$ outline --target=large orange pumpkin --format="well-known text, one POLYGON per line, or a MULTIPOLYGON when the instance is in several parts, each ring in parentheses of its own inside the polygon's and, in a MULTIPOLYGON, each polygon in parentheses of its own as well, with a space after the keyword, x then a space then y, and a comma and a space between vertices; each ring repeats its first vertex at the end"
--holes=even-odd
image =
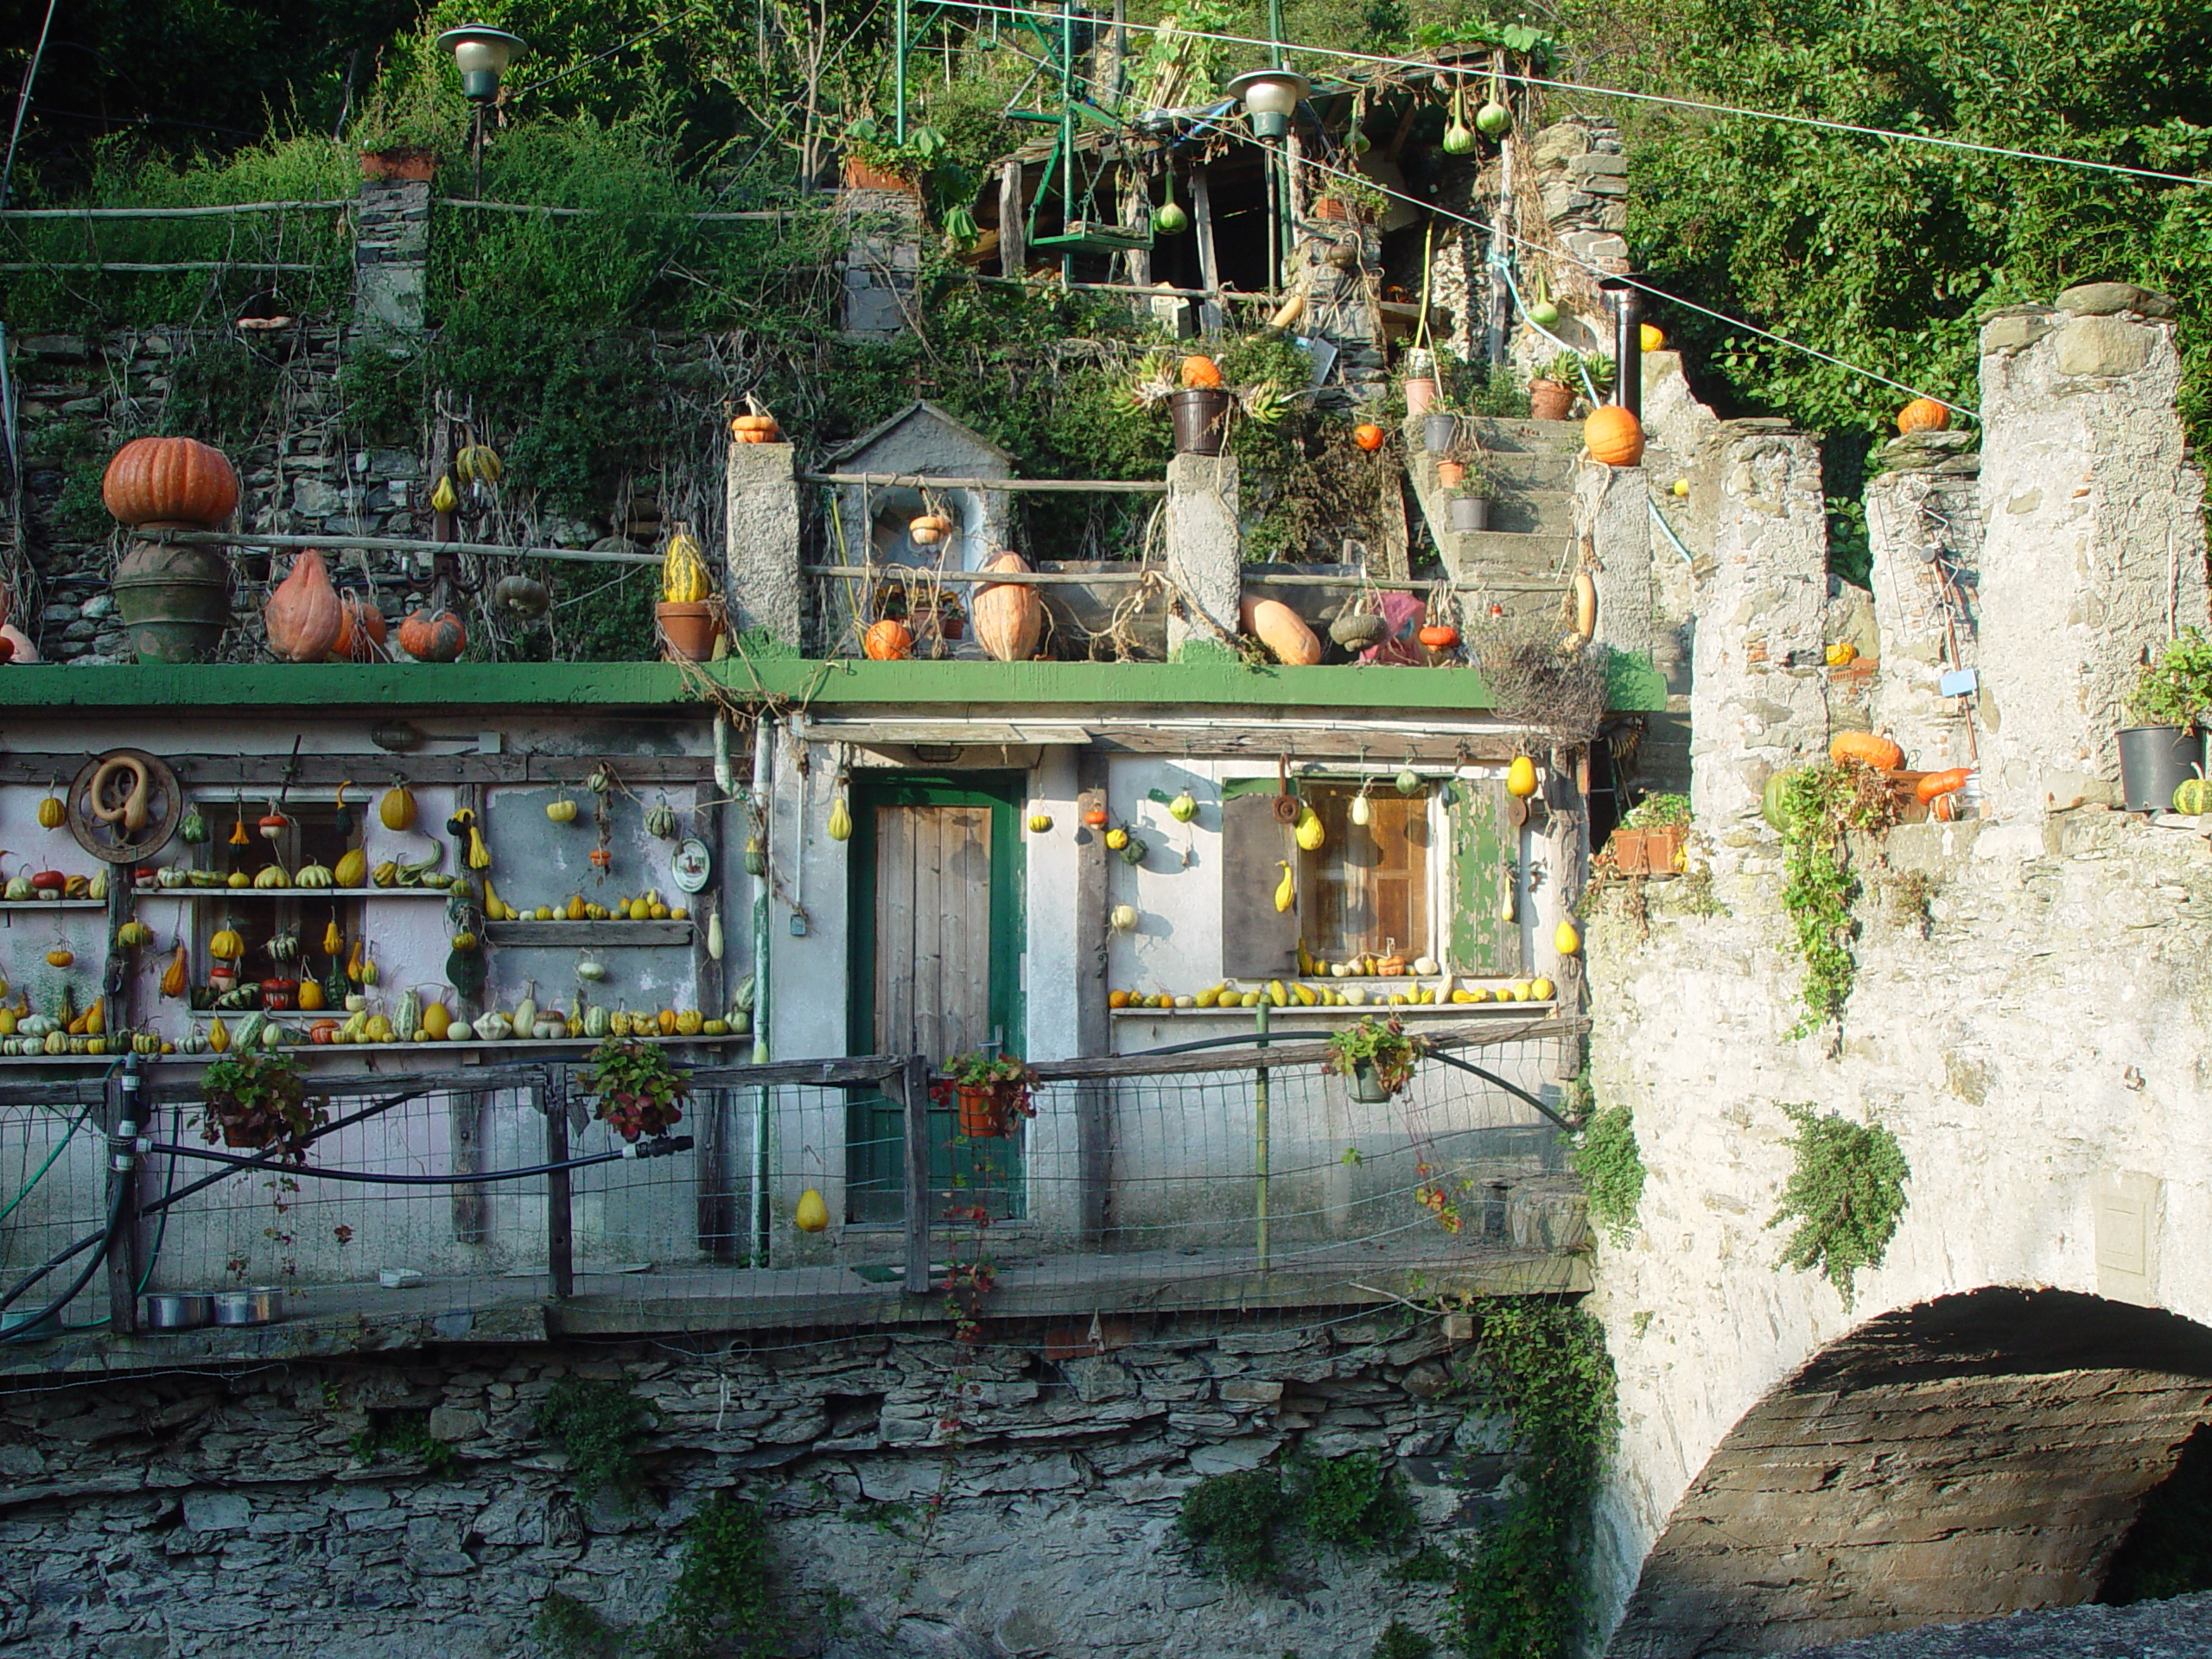
POLYGON ((281 659, 299 663, 319 661, 334 648, 343 626, 343 610, 320 552, 312 548, 302 550, 284 580, 271 593, 264 607, 264 620, 270 649, 281 659))
POLYGON ((1319 662, 1322 653, 1321 642, 1294 609, 1279 601, 1245 597, 1240 605, 1240 625, 1244 632, 1255 637, 1286 665, 1313 665, 1319 662))
POLYGON ((103 500, 112 516, 129 525, 161 528, 215 527, 230 518, 239 500, 239 482, 233 467, 218 449, 188 437, 146 437, 127 442, 111 461, 103 479, 103 500))
POLYGON ((885 619, 874 623, 866 630, 863 639, 864 653, 870 660, 888 661, 903 659, 912 656, 912 635, 904 623, 893 619, 885 619))
POLYGON ((340 594, 340 627, 329 652, 329 660, 342 662, 368 662, 382 659, 387 632, 386 620, 379 610, 365 603, 359 594, 348 592, 340 594))
MULTIPOLYGON (((976 639, 995 660, 1026 661, 1035 655, 1041 634, 1044 618, 1042 604, 1033 585, 1016 583, 988 583, 979 587, 971 607, 976 639)), ((1019 555, 1010 551, 997 556, 984 567, 986 572, 1027 572, 1033 568, 1019 555)))
POLYGON ((1192 353, 1182 359, 1180 368, 1181 383, 1185 389, 1219 389, 1224 385, 1224 375, 1216 362, 1209 357, 1192 353))
POLYGON ((423 662, 448 663, 457 659, 467 645, 465 629, 461 619, 450 610, 431 610, 424 607, 410 614, 397 628, 397 643, 411 658, 423 662))
POLYGON ((1644 433, 1636 416, 1619 405, 1605 405, 1595 409, 1585 422, 1584 441, 1592 458, 1607 466, 1632 467, 1640 461, 1644 449, 1644 433))
POLYGON ((1832 761, 1853 760, 1878 770, 1894 770, 1902 766, 1903 754, 1899 746, 1891 740, 1872 733, 1859 731, 1843 731, 1834 734, 1830 742, 1830 758, 1832 761))
POLYGON ((1923 397, 1912 399, 1897 416, 1896 423, 1900 435, 1909 435, 1923 431, 1939 431, 1949 429, 1950 409, 1936 400, 1923 397))

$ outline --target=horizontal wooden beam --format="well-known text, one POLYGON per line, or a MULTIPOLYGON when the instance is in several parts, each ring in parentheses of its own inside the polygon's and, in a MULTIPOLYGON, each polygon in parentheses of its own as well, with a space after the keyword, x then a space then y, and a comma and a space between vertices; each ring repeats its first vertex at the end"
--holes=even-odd
MULTIPOLYGON (((416 785, 487 784, 580 784, 591 769, 603 761, 626 782, 664 784, 701 781, 713 776, 712 757, 684 755, 478 753, 417 755, 378 750, 340 754, 258 755, 182 753, 162 756, 189 788, 205 791, 241 786, 250 790, 276 789, 290 775, 295 788, 329 789, 350 780, 360 790, 380 792, 395 775, 416 785)), ((107 745, 99 749, 59 752, 16 751, 0 755, 0 785, 44 785, 57 776, 66 779, 107 745)), ((363 714, 364 724, 375 723, 373 711, 363 714)))
POLYGON ((155 531, 143 537, 160 543, 218 546, 234 544, 281 548, 306 548, 461 554, 482 556, 526 557, 581 563, 656 565, 663 562, 660 555, 562 548, 435 541, 410 537, 319 535, 220 531, 155 531))
POLYGON ((138 220, 213 218, 297 210, 327 211, 354 207, 356 198, 316 200, 277 200, 207 206, 92 207, 9 209, 0 212, 0 220, 138 220))
MULTIPOLYGON (((474 211, 527 214, 551 218, 575 218, 597 216, 602 209, 514 203, 450 197, 435 198, 440 207, 474 211)), ((702 223, 779 221, 797 215, 802 209, 765 209, 693 212, 665 215, 702 223)))
POLYGON ((689 945, 695 932, 690 920, 524 920, 487 923, 483 936, 493 946, 649 947, 689 945))
POLYGON ((1029 571, 1026 572, 939 571, 925 567, 891 564, 868 566, 843 565, 803 565, 803 575, 837 578, 874 578, 928 584, 1098 585, 1136 584, 1150 576, 1166 581, 1165 570, 1147 569, 1087 573, 1029 571))
MULTIPOLYGON (((1036 1063, 1033 1068, 1041 1081, 1051 1082, 1250 1071, 1260 1065, 1283 1067, 1320 1064, 1329 1057, 1326 1039, 1280 1042, 1268 1046, 1175 1054, 1137 1054, 1036 1063)), ((1433 1047, 1455 1051, 1567 1038, 1589 1031, 1591 1020, 1580 1017, 1520 1021, 1493 1020, 1440 1028, 1423 1027, 1419 1033, 1433 1047)))
POLYGON ((996 479, 965 476, 830 472, 808 472, 798 474, 803 482, 827 485, 1023 493, 1094 493, 1165 494, 1168 487, 1165 480, 1124 480, 996 479))

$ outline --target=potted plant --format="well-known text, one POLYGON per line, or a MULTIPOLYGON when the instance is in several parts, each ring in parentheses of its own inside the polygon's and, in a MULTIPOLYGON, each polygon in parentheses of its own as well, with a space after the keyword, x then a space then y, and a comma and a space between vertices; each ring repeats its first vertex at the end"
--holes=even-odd
POLYGON ((974 1051, 956 1057, 948 1063, 944 1078, 931 1086, 931 1098, 940 1104, 957 1103, 959 1132, 969 1138, 998 1138, 1015 1133, 1021 1120, 1035 1116, 1033 1100, 1034 1074, 1019 1058, 974 1051))
POLYGON ((1367 178, 1335 175, 1313 204, 1313 218, 1323 222, 1370 224, 1380 220, 1389 200, 1385 189, 1367 178))
POLYGON ((2138 723, 2117 732, 2125 810, 2148 811, 2170 810, 2175 789, 2188 779, 2204 776, 2206 760, 2203 733, 2207 710, 2212 710, 2212 645, 2202 630, 2192 626, 2171 641, 2157 661, 2146 666, 2125 702, 2127 712, 2138 723))
POLYGON ((314 1136, 327 1121, 327 1103, 321 1100, 308 1101, 296 1062, 286 1053, 257 1051, 232 1052, 211 1065, 203 1075, 203 1139, 236 1149, 258 1151, 277 1147, 290 1161, 299 1161, 314 1136))
POLYGON ((1678 872, 1688 836, 1690 815, 1689 798, 1676 793, 1649 796, 1625 816, 1610 840, 1616 867, 1621 874, 1670 875, 1678 872))
POLYGON ((922 181, 945 152, 947 143, 942 134, 926 126, 912 126, 902 143, 873 117, 862 117, 848 124, 843 136, 842 181, 846 188, 877 190, 918 196, 922 181))
POLYGON ((1404 360, 1402 388, 1408 417, 1412 418, 1425 416, 1432 405, 1438 391, 1437 368, 1434 353, 1427 347, 1414 346, 1407 351, 1404 360))
POLYGON ((1577 397, 1586 393, 1586 378, 1601 400, 1613 383, 1613 366, 1610 358, 1567 350, 1558 353, 1529 384, 1532 419, 1562 420, 1568 418, 1577 397))
POLYGON ((1407 1033, 1398 1016, 1380 1020, 1364 1015, 1357 1024, 1332 1033, 1329 1039, 1330 1055, 1325 1067, 1347 1078, 1354 1102, 1377 1103, 1392 1098, 1411 1081, 1417 1062, 1427 1052, 1426 1039, 1407 1033))
POLYGON ((465 132, 458 105, 445 95, 442 87, 429 77, 399 75, 384 78, 365 103, 353 131, 365 180, 424 182, 433 179, 441 153, 460 143, 465 132))
POLYGON ((1127 410, 1150 410, 1165 404, 1171 416, 1175 453, 1217 457, 1227 448, 1230 418, 1237 414, 1258 425, 1269 425, 1281 418, 1287 402, 1283 391, 1269 379, 1243 385, 1231 385, 1214 356, 1194 351, 1177 359, 1150 359, 1120 395, 1119 401, 1127 410))
POLYGON ((594 1116, 605 1122, 628 1143, 644 1137, 664 1136, 683 1116, 682 1103, 689 1095, 688 1076, 671 1065, 663 1050, 642 1042, 609 1037, 590 1056, 591 1070, 581 1077, 582 1086, 594 1097, 594 1116))
POLYGON ((1460 476, 1451 501, 1450 511, 1453 530, 1465 531, 1481 531, 1489 528, 1493 485, 1485 467, 1478 461, 1460 463, 1460 476))

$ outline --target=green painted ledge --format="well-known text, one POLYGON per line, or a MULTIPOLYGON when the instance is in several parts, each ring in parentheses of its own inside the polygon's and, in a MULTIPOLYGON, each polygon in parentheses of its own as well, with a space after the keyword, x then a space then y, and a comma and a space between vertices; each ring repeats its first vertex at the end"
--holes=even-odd
MULTIPOLYGON (((1025 707, 1191 704, 1288 708, 1482 712, 1491 704, 1479 675, 1471 670, 1343 666, 1250 669, 1231 661, 1158 664, 813 661, 785 654, 728 659, 697 670, 742 702, 764 695, 806 705, 1011 705, 1025 707)), ((678 668, 661 663, 194 665, 76 668, 44 665, 0 671, 0 709, 352 709, 378 715, 407 709, 678 706, 699 701, 678 668)), ((1646 658, 1614 657, 1611 705, 1621 712, 1664 709, 1665 683, 1646 658)))

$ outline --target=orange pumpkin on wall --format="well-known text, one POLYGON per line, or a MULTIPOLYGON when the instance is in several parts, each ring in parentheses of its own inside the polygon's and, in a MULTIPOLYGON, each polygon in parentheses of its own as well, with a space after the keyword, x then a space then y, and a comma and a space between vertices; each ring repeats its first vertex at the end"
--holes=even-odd
POLYGON ((400 647, 417 661, 447 663, 456 660, 466 646, 466 632, 461 619, 450 610, 433 611, 425 607, 412 613, 399 626, 397 636, 400 647))
POLYGON ((1923 397, 1915 398, 1906 404, 1896 417, 1896 423, 1900 435, 1909 435, 1923 431, 1939 431, 1948 429, 1950 423, 1950 410, 1936 400, 1923 397))
POLYGON ((270 649, 281 659, 299 663, 317 662, 331 652, 340 636, 344 620, 342 607, 320 552, 308 548, 299 554, 283 581, 271 593, 264 607, 264 621, 270 649))
POLYGON ((1293 608, 1279 601, 1246 597, 1240 605, 1240 624, 1244 632, 1254 636, 1286 665, 1303 666, 1318 664, 1323 653, 1320 640, 1293 608))
POLYGON ((912 635, 904 623, 893 619, 883 619, 871 625, 863 635, 863 649, 868 658, 877 661, 890 661, 907 658, 912 654, 912 635))
POLYGON ((340 594, 340 631, 329 651, 329 660, 342 662, 366 662, 381 660, 387 635, 386 620, 379 610, 365 603, 358 594, 340 594))
POLYGON ((1853 760, 1878 770, 1895 770, 1903 764, 1902 749, 1891 740, 1870 732, 1845 731, 1835 734, 1830 743, 1830 758, 1832 761, 1853 760))
MULTIPOLYGON (((1036 653, 1044 620, 1042 605, 1033 585, 1016 583, 989 583, 980 586, 971 607, 976 639, 995 659, 1004 662, 1027 660, 1036 653)), ((1033 568, 1019 555, 1010 551, 1000 554, 984 567, 986 572, 1027 572, 1033 568)))
POLYGON ((102 499, 111 514, 126 524, 153 528, 216 527, 230 518, 239 502, 239 482, 233 467, 218 449, 188 437, 145 437, 127 443, 113 456, 103 477, 102 499))
POLYGON ((1593 410, 1585 422, 1584 442, 1592 458, 1607 466, 1624 467, 1637 465, 1644 451, 1644 434, 1637 416, 1618 405, 1604 405, 1593 410))
POLYGON ((1181 384, 1185 389, 1221 389, 1224 381, 1221 370, 1213 359, 1205 355, 1192 354, 1183 358, 1180 367, 1181 384))

